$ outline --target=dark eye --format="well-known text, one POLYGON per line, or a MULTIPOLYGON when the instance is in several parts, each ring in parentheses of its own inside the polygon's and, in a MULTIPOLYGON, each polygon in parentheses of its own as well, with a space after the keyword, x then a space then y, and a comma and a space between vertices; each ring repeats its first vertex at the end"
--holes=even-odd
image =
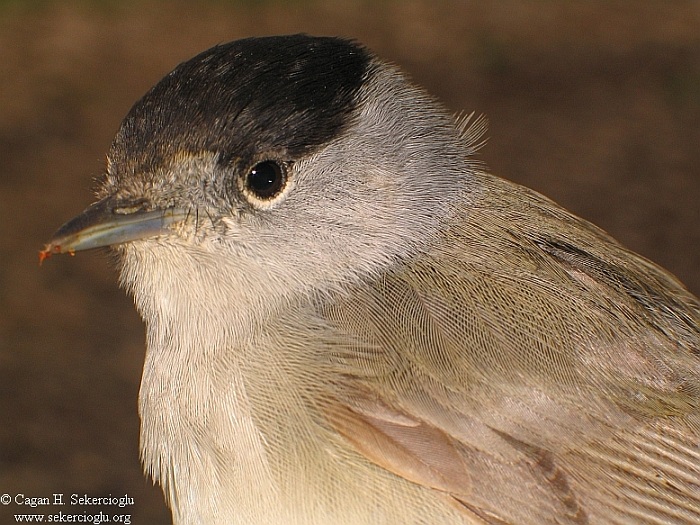
POLYGON ((273 198, 279 194, 285 187, 287 180, 286 173, 283 167, 273 161, 264 161, 255 165, 249 172, 246 177, 244 182, 246 190, 259 199, 264 200, 268 200, 273 198))

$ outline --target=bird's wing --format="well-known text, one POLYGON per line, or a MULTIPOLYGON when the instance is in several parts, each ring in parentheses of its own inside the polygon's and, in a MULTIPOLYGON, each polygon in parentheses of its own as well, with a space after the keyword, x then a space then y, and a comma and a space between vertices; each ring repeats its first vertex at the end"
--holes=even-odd
POLYGON ((451 239, 441 253, 430 252, 408 266, 346 296, 324 314, 339 330, 347 334, 348 347, 334 353, 343 375, 336 387, 337 406, 329 416, 334 427, 366 458, 403 478, 438 491, 486 523, 700 523, 700 339, 697 302, 660 269, 612 244, 607 246, 609 262, 597 255, 594 246, 610 240, 585 238, 600 235, 594 231, 580 233, 576 249, 571 238, 547 237, 546 228, 539 228, 536 240, 518 232, 510 236, 504 231, 492 232, 500 245, 469 246, 469 238, 451 239))

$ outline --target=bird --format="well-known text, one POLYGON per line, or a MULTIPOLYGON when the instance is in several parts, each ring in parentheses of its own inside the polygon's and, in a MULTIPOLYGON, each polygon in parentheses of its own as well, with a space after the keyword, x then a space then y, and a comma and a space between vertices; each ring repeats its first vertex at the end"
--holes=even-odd
POLYGON ((139 396, 140 454, 146 473, 161 486, 175 524, 349 524, 700 524, 700 303, 674 276, 542 195, 490 173, 478 156, 488 126, 484 117, 455 116, 399 69, 353 39, 298 34, 247 38, 218 45, 177 66, 134 105, 115 134, 92 206, 60 227, 39 257, 109 246, 117 258, 120 284, 132 297, 146 327, 146 352, 139 396))

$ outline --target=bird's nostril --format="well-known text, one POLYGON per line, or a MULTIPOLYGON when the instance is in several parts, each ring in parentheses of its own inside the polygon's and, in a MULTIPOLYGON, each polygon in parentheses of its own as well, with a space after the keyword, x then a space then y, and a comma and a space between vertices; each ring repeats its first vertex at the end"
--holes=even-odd
POLYGON ((144 199, 142 199, 137 201, 130 203, 122 205, 116 205, 113 209, 113 214, 123 215, 127 215, 142 211, 146 211, 148 207, 148 202, 144 199))

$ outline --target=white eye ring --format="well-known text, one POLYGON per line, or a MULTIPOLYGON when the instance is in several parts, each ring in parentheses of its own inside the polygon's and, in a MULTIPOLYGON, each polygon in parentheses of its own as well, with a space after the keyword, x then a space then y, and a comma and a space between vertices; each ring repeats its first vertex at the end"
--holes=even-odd
POLYGON ((261 209, 269 209, 279 202, 288 191, 290 186, 287 166, 274 160, 264 160, 256 164, 247 171, 243 176, 239 177, 239 188, 244 197, 255 207, 261 209))

